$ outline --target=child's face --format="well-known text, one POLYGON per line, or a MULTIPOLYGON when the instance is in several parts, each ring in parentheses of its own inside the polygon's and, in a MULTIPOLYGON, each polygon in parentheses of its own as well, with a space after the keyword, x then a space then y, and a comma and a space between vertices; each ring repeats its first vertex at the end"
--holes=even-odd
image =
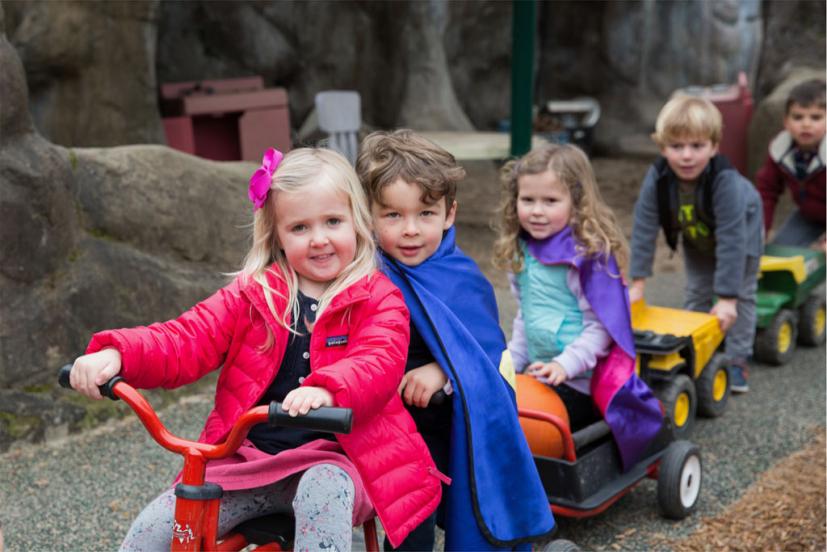
POLYGON ((535 239, 542 240, 555 234, 566 227, 570 222, 572 211, 572 199, 568 188, 560 182, 555 173, 549 170, 538 174, 529 174, 518 177, 517 214, 521 227, 535 239))
POLYGON ((661 147, 661 153, 666 159, 670 167, 679 179, 688 182, 696 180, 704 170, 709 162, 718 152, 718 144, 713 144, 709 138, 694 136, 675 137, 661 147))
POLYGON ((288 263, 298 274, 299 288, 303 293, 317 298, 356 256, 356 236, 351 209, 346 195, 326 187, 308 187, 300 193, 277 192, 275 200, 277 221, 276 228, 278 241, 284 252, 288 263))
POLYGON ((793 102, 784 118, 784 126, 800 149, 812 151, 816 149, 823 138, 825 134, 825 108, 816 105, 805 107, 793 102))
POLYGON ((437 249, 441 243, 443 234, 454 223, 456 211, 456 201, 448 208, 445 200, 441 199, 430 205, 422 201, 422 190, 418 185, 399 178, 381 191, 381 205, 375 202, 372 206, 373 225, 381 249, 398 261, 409 266, 416 266, 428 259, 437 249))

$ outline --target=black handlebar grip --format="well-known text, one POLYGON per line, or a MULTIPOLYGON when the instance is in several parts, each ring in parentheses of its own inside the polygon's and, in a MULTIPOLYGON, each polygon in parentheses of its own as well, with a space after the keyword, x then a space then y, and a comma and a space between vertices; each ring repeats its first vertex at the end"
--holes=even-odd
POLYGON ((444 404, 448 400, 448 396, 443 390, 439 390, 432 395, 428 404, 428 406, 438 406, 444 404))
POLYGON ((67 364, 60 368, 58 376, 58 381, 60 386, 66 388, 71 388, 70 379, 70 375, 72 368, 73 364, 67 364))
MULTIPOLYGON (((119 376, 115 376, 107 382, 99 387, 100 394, 113 400, 119 400, 118 396, 114 394, 113 389, 115 384, 124 379, 119 376)), ((70 376, 73 365, 71 364, 67 364, 60 368, 58 376, 58 381, 61 387, 67 388, 71 388, 70 380, 70 376)))
POLYGON ((332 407, 322 407, 310 410, 306 415, 300 415, 292 417, 281 407, 281 403, 272 400, 269 407, 268 418, 270 426, 287 427, 324 432, 345 434, 350 433, 352 425, 352 410, 348 408, 332 407))

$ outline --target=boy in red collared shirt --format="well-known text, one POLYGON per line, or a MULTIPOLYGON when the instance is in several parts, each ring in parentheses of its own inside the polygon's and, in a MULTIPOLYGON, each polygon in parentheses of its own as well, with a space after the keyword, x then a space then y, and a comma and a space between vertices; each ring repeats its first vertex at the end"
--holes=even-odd
POLYGON ((785 107, 784 130, 776 136, 770 144, 767 160, 756 175, 756 185, 763 201, 765 231, 770 232, 777 200, 787 186, 798 208, 792 213, 774 237, 772 242, 781 245, 807 246, 818 240, 820 246, 824 248, 825 218, 825 123, 825 80, 813 79, 799 84, 790 91, 785 107))

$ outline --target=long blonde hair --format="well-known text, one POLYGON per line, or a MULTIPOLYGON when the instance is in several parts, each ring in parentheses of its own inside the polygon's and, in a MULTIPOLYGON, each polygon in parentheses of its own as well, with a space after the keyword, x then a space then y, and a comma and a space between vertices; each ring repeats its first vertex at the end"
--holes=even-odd
POLYGON ((613 213, 604 202, 600 194, 592 167, 585 153, 574 145, 547 144, 534 149, 520 159, 509 161, 501 170, 502 195, 494 225, 498 233, 494 248, 493 262, 495 267, 516 273, 522 271, 524 259, 519 244, 521 228, 517 213, 517 203, 520 177, 551 171, 570 193, 572 201, 572 210, 570 224, 576 239, 579 254, 605 260, 610 254, 614 256, 622 272, 626 269, 628 258, 628 245, 613 213))
MULTIPOLYGON (((276 212, 277 192, 296 193, 307 187, 327 187, 332 191, 344 194, 348 199, 356 236, 356 249, 354 258, 333 281, 318 299, 318 318, 336 295, 360 279, 376 271, 375 245, 371 232, 371 218, 365 194, 354 170, 343 156, 331 150, 316 148, 303 148, 290 151, 280 163, 272 178, 270 192, 264 206, 254 214, 252 247, 246 255, 240 275, 251 278, 262 286, 268 306, 279 324, 291 331, 289 321, 291 316, 295 320, 299 313, 298 290, 298 276, 289 264, 278 242, 276 212), (288 292, 284 311, 277 314, 272 294, 281 295, 268 284, 266 276, 272 264, 276 265, 284 276, 288 292)), ((272 336, 269 336, 267 347, 272 343, 272 336)))

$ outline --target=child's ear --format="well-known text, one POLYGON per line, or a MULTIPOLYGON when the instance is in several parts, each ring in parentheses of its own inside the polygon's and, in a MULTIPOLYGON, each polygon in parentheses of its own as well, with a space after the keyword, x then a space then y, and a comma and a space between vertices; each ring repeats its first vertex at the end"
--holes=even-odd
POLYGON ((457 208, 457 202, 453 201, 446 214, 446 218, 445 223, 443 227, 443 231, 449 229, 454 223, 456 218, 457 208))
POLYGON ((792 121, 789 115, 789 113, 786 113, 783 118, 783 125, 784 129, 788 132, 792 132, 792 121))
POLYGON ((719 152, 719 143, 714 143, 713 146, 712 153, 710 157, 712 157, 718 154, 719 152))

